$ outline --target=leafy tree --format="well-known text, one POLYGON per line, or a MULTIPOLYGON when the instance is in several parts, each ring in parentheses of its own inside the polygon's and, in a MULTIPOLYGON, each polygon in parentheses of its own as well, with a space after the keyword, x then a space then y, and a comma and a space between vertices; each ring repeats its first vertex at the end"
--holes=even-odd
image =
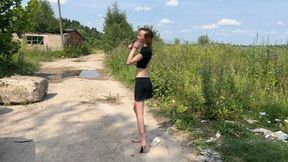
POLYGON ((125 12, 120 10, 118 5, 117 2, 114 2, 111 7, 109 7, 105 17, 104 27, 103 32, 104 30, 103 39, 103 47, 105 51, 110 51, 114 48, 118 46, 121 42, 125 41, 131 41, 135 36, 132 27, 127 21, 126 14, 125 12))
POLYGON ((52 8, 50 4, 47 0, 30 0, 26 8, 26 11, 28 23, 28 27, 26 30, 29 32, 55 33, 59 32, 58 22, 56 18, 54 17, 54 13, 52 8))
POLYGON ((208 44, 210 41, 208 35, 207 34, 205 35, 200 35, 202 36, 198 37, 198 42, 197 40, 198 44, 203 45, 208 44))
POLYGON ((50 4, 47 0, 40 0, 41 11, 42 11, 39 16, 41 21, 39 23, 39 27, 38 31, 43 32, 47 32, 54 33, 59 32, 59 23, 57 19, 57 18, 54 17, 54 12, 50 4), (47 30, 42 30, 45 29, 47 30))
POLYGON ((16 42, 11 41, 12 35, 12 33, 16 32, 18 30, 17 27, 21 26, 20 20, 21 15, 19 15, 21 12, 21 0, 1 0, 0 5, 0 64, 3 69, 5 63, 8 63, 11 59, 12 54, 16 52, 19 48, 19 47, 16 42))

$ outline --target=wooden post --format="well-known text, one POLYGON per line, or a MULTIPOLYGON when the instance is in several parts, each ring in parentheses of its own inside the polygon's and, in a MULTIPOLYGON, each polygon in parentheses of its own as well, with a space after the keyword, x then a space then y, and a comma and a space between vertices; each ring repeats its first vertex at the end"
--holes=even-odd
POLYGON ((61 39, 62 45, 62 49, 64 49, 64 39, 63 35, 62 20, 61 13, 60 0, 58 0, 58 5, 59 17, 60 29, 61 39))

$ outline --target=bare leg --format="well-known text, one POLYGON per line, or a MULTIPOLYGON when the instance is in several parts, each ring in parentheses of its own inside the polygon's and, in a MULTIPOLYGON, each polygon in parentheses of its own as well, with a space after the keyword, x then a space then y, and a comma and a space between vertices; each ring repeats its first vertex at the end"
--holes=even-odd
POLYGON ((146 133, 144 125, 144 101, 135 101, 135 106, 134 111, 136 112, 136 116, 138 129, 140 140, 140 145, 142 146, 146 146, 147 141, 146 140, 146 133))

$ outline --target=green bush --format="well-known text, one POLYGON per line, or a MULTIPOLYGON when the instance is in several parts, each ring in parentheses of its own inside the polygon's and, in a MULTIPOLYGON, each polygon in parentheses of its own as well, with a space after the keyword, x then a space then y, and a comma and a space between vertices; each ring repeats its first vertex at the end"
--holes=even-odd
POLYGON ((62 57, 68 57, 73 58, 78 57, 82 55, 86 55, 91 53, 91 48, 89 44, 84 42, 83 44, 79 45, 69 45, 65 47, 63 52, 62 53, 62 57))
MULTIPOLYGON (((243 119, 252 116, 261 110, 269 112, 271 119, 276 117, 283 118, 287 114, 288 108, 287 90, 288 88, 288 67, 287 63, 288 59, 288 48, 285 46, 254 46, 246 47, 217 44, 207 44, 206 46, 183 44, 167 45, 155 42, 153 50, 153 57, 150 65, 150 73, 154 88, 154 93, 155 97, 160 103, 160 107, 166 106, 168 110, 172 108, 172 100, 174 100, 176 109, 183 104, 185 108, 185 112, 172 112, 175 123, 178 119, 185 120, 190 120, 196 116, 202 118, 220 120, 228 119, 226 120, 243 119), (184 115, 190 114, 188 118, 184 119, 184 115)), ((129 67, 124 64, 129 53, 125 45, 120 45, 110 53, 107 59, 107 64, 114 74, 131 85, 134 81, 135 67, 129 67)), ((184 123, 179 120, 178 123, 184 123)))

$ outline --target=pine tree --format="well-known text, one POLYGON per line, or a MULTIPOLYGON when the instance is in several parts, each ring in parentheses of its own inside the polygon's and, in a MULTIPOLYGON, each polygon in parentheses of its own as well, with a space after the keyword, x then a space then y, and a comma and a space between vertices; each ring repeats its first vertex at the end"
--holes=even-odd
POLYGON ((118 5, 117 2, 113 2, 112 7, 109 7, 105 17, 104 27, 103 32, 104 30, 103 41, 103 47, 105 51, 110 51, 119 45, 121 42, 126 41, 131 41, 135 36, 132 27, 127 21, 126 13, 125 12, 120 10, 118 5))

